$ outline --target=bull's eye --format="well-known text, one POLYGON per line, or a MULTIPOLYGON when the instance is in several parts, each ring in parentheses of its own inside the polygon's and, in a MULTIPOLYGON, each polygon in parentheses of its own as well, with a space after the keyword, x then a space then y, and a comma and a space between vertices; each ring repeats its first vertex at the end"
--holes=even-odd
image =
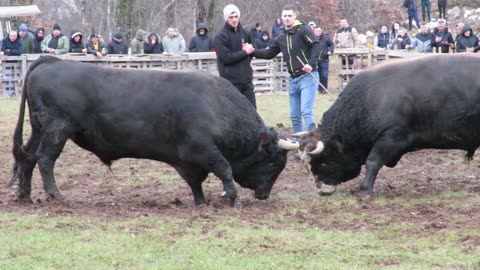
POLYGON ((324 163, 322 163, 321 166, 325 167, 327 165, 324 163))
POLYGON ((270 164, 271 167, 274 167, 275 165, 272 161, 270 164))

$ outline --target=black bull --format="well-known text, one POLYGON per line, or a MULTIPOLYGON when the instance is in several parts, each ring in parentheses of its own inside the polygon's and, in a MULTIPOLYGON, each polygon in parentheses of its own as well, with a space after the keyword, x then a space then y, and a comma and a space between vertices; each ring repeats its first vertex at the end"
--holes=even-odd
POLYGON ((317 130, 297 135, 303 137, 300 148, 318 145, 319 152, 301 155, 308 160, 310 169, 321 193, 334 193, 334 186, 359 176, 362 165, 366 164, 366 175, 359 189, 359 196, 366 197, 371 195, 376 177, 382 166, 394 167, 405 153, 422 149, 454 149, 467 150, 467 159, 472 159, 475 151, 480 146, 480 80, 476 73, 480 68, 480 57, 470 54, 461 55, 437 55, 379 64, 363 71, 353 78, 330 109, 325 112, 321 124, 317 130))
POLYGON ((45 56, 34 62, 27 73, 23 91, 19 119, 15 130, 13 152, 15 162, 10 186, 19 181, 17 196, 22 199, 30 199, 32 172, 37 163, 41 174, 45 191, 51 198, 61 198, 54 177, 54 165, 68 139, 94 154, 104 163, 110 166, 112 161, 122 158, 141 158, 161 161, 173 166, 190 187, 196 204, 206 203, 201 184, 212 171, 223 183, 225 201, 233 205, 237 194, 233 179, 243 187, 254 190, 257 199, 267 199, 274 183, 286 164, 287 151, 296 147, 279 138, 275 130, 266 127, 261 118, 247 100, 227 80, 202 72, 142 71, 100 67, 78 62, 62 61, 55 57, 45 56), (28 102, 32 132, 27 144, 23 145, 22 135, 25 107, 28 102))

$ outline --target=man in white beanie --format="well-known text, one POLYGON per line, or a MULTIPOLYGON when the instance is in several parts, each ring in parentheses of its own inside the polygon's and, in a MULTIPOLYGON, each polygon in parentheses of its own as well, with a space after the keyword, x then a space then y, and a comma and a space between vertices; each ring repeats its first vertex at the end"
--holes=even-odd
POLYGON ((217 56, 217 64, 220 76, 228 80, 249 100, 252 105, 256 108, 256 103, 253 82, 253 71, 250 64, 254 50, 249 31, 241 26, 240 21, 240 11, 236 5, 228 4, 223 11, 224 19, 226 22, 224 27, 216 35, 213 42, 213 46, 217 56))

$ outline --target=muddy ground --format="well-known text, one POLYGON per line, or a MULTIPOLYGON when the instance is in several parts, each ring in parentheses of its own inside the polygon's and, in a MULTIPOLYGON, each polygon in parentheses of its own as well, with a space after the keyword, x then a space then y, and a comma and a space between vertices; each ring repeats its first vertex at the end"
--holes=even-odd
MULTIPOLYGON (((144 216, 157 217, 163 219, 188 218, 204 218, 212 220, 226 216, 236 217, 249 224, 266 224, 282 227, 297 225, 329 229, 360 230, 376 226, 381 222, 418 224, 420 231, 462 228, 477 228, 480 223, 480 206, 466 207, 453 206, 435 198, 450 191, 469 193, 465 196, 480 196, 480 161, 478 157, 468 163, 463 161, 464 151, 426 150, 405 155, 395 169, 383 168, 378 176, 373 199, 366 201, 356 200, 355 193, 364 175, 364 169, 359 177, 339 186, 335 196, 327 198, 319 196, 303 165, 290 155, 289 162, 274 187, 270 198, 265 201, 255 200, 250 191, 239 187, 239 198, 233 208, 223 205, 219 197, 222 190, 220 180, 211 175, 204 184, 204 190, 209 202, 208 206, 195 207, 190 189, 171 167, 161 163, 145 160, 124 159, 114 163, 111 171, 94 156, 69 142, 56 164, 55 172, 59 189, 64 197, 63 201, 45 201, 38 169, 34 171, 32 203, 20 203, 15 200, 15 190, 4 185, 10 179, 12 162, 10 135, 4 132, 1 136, 0 153, 0 175, 3 183, 0 187, 0 210, 26 214, 46 214, 56 216, 73 216, 97 218, 104 220, 120 220, 144 216), (351 212, 353 218, 336 220, 337 211, 351 212), (409 200, 425 198, 424 203, 407 206, 409 200), (382 197, 382 203, 375 202, 382 197), (452 215, 461 218, 451 219, 452 215)), ((480 246, 480 239, 476 239, 474 245, 480 246)))

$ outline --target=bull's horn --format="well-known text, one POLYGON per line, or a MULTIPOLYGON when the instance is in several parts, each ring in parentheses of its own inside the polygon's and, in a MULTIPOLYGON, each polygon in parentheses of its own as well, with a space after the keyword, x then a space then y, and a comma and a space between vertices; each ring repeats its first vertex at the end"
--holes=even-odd
POLYGON ((308 154, 313 155, 319 154, 323 151, 324 147, 324 145, 322 141, 318 141, 317 144, 316 149, 312 150, 314 151, 308 152, 308 154))
POLYGON ((299 143, 297 142, 290 142, 286 140, 280 139, 279 138, 278 143, 279 148, 286 150, 297 150, 299 147, 299 143))
POLYGON ((291 135, 291 136, 299 138, 302 138, 307 136, 311 133, 308 131, 300 131, 302 132, 298 132, 291 135))

